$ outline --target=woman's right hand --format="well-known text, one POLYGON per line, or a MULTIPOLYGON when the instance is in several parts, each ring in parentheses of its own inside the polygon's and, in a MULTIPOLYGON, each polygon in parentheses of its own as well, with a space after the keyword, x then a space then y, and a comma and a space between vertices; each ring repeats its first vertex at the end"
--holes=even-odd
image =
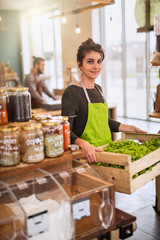
POLYGON ((102 152, 102 150, 98 148, 95 147, 86 141, 82 139, 78 138, 77 138, 75 142, 75 144, 79 145, 83 152, 84 152, 85 156, 85 158, 88 163, 97 162, 96 156, 95 152, 102 152))

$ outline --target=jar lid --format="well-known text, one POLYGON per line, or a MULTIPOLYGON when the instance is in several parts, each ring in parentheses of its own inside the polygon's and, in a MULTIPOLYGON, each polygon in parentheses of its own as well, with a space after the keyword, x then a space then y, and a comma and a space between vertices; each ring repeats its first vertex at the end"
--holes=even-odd
POLYGON ((68 116, 63 116, 63 120, 65 121, 68 121, 68 116))
POLYGON ((6 126, 0 127, 0 132, 14 132, 18 130, 18 127, 14 125, 10 125, 6 126))
POLYGON ((28 87, 17 87, 19 88, 15 87, 12 87, 11 89, 10 87, 8 91, 14 92, 27 91, 28 91, 28 87))
POLYGON ((60 122, 67 121, 68 121, 68 116, 51 116, 50 118, 54 120, 54 119, 57 120, 62 121, 60 122))
POLYGON ((47 117, 43 115, 37 114, 39 115, 35 114, 37 115, 33 115, 33 119, 34 119, 38 122, 40 122, 48 119, 47 118, 47 117))
POLYGON ((53 126, 60 125, 61 121, 54 119, 56 120, 45 120, 40 123, 44 126, 53 126))
POLYGON ((0 93, 4 93, 8 90, 6 88, 0 88, 0 93))
POLYGON ((27 131, 39 129, 41 128, 41 124, 39 123, 28 123, 30 124, 26 124, 22 126, 21 125, 21 129, 27 131))

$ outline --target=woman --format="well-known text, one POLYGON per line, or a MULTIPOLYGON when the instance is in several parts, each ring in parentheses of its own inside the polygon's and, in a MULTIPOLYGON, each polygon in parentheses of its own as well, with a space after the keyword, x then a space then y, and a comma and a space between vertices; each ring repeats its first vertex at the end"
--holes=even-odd
POLYGON ((86 159, 89 163, 97 161, 95 153, 97 151, 102 151, 96 147, 104 145, 111 140, 111 132, 131 132, 146 133, 146 132, 134 126, 130 125, 126 125, 108 118, 108 106, 103 96, 101 87, 94 82, 102 70, 102 63, 104 59, 104 51, 101 45, 94 42, 90 38, 81 44, 78 49, 77 56, 77 63, 79 68, 81 72, 81 81, 76 84, 69 86, 65 91, 62 97, 62 115, 66 116, 70 116, 69 120, 71 129, 71 143, 79 145, 84 152, 86 159))

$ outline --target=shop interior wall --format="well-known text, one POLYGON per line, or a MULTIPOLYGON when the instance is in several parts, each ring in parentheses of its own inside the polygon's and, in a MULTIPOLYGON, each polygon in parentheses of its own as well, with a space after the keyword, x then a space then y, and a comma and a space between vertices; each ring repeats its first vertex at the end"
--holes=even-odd
POLYGON ((77 67, 76 58, 77 50, 79 46, 83 41, 87 40, 87 38, 92 37, 91 17, 91 11, 90 11, 83 13, 79 14, 78 19, 78 23, 81 30, 80 34, 76 34, 75 32, 76 22, 76 15, 69 16, 66 23, 61 25, 62 26, 61 31, 62 29, 62 54, 63 70, 63 74, 64 82, 68 81, 69 75, 67 69, 69 66, 77 67))
MULTIPOLYGON (((78 14, 78 22, 81 29, 81 33, 76 35, 75 30, 77 21, 77 17, 75 14, 67 17, 67 21, 66 24, 61 24, 62 44, 62 52, 63 74, 64 82, 68 81, 69 75, 67 69, 68 66, 77 66, 76 61, 76 56, 77 50, 79 45, 88 38, 92 37, 91 16, 91 12, 89 11, 84 13, 78 14)), ((20 19, 20 13, 17 11, 0 11, 0 13, 5 19, 4 25, 9 29, 6 31, 0 31, 0 62, 9 61, 11 66, 15 72, 17 72, 19 77, 22 83, 21 59, 20 52, 21 52, 20 19)), ((73 6, 67 6, 71 9, 75 9, 75 3, 73 3, 73 6)))
POLYGON ((0 11, 0 15, 2 15, 4 20, 3 25, 9 29, 5 30, 1 30, 0 33, 0 62, 3 62, 10 61, 10 65, 13 70, 18 73, 20 80, 22 79, 21 68, 20 46, 20 23, 19 12, 17 11, 0 11))

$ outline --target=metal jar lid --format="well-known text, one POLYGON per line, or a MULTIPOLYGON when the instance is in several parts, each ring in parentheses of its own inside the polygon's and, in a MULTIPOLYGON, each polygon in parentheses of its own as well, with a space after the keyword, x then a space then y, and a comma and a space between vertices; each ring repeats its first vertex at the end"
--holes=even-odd
POLYGON ((8 89, 8 91, 13 92, 17 92, 28 91, 28 87, 12 87, 8 89))
POLYGON ((49 126, 47 127, 51 126, 54 126, 62 124, 61 123, 61 121, 55 119, 53 120, 45 120, 40 123, 44 126, 49 126))
POLYGON ((0 127, 0 132, 8 133, 7 132, 9 133, 10 132, 16 132, 18 129, 18 127, 14 125, 10 125, 6 126, 0 127))
POLYGON ((41 124, 39 123, 29 123, 27 124, 26 124, 22 126, 21 125, 21 129, 25 131, 29 131, 39 129, 41 128, 41 124))

